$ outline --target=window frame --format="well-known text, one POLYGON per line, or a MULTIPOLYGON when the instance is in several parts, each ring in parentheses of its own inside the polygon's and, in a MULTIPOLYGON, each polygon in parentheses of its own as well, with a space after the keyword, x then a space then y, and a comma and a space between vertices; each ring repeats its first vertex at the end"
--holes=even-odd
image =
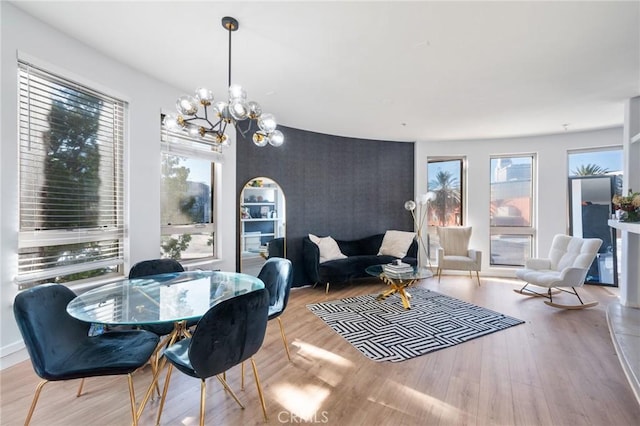
MULTIPOLYGON (((489 211, 489 267, 506 268, 520 267, 525 265, 494 263, 492 253, 492 242, 494 236, 501 236, 514 237, 521 236, 529 238, 529 253, 528 257, 532 257, 535 252, 536 242, 536 216, 537 196, 536 192, 537 172, 537 155, 534 153, 519 153, 515 154, 502 154, 489 156, 489 173, 493 172, 491 164, 493 160, 500 159, 527 158, 531 158, 531 179, 529 187, 531 200, 529 208, 529 226, 497 226, 492 224, 492 215, 489 211)), ((493 182, 490 176, 489 197, 489 204, 491 210, 492 196, 492 188, 493 182)))
POLYGON ((18 176, 19 193, 18 210, 18 257, 17 272, 14 281, 20 289, 27 288, 44 281, 61 280, 64 285, 76 287, 89 280, 103 279, 120 275, 125 255, 125 210, 124 157, 128 110, 128 102, 95 88, 94 84, 81 83, 77 77, 68 77, 65 73, 48 66, 41 66, 26 58, 18 57, 17 64, 18 176), (95 98, 99 109, 97 117, 97 128, 93 134, 94 144, 100 155, 98 213, 95 224, 87 226, 53 226, 49 229, 42 229, 45 217, 42 213, 46 207, 47 198, 42 196, 43 189, 40 175, 42 171, 38 163, 52 157, 47 155, 47 142, 42 134, 59 129, 65 129, 64 125, 52 127, 50 122, 51 108, 55 99, 61 105, 71 105, 77 109, 85 97, 95 98), (110 242, 107 251, 99 251, 99 256, 89 256, 89 260, 76 259, 71 264, 59 265, 60 259, 54 263, 43 254, 35 256, 31 253, 23 253, 23 250, 80 244, 110 242), (111 270, 91 277, 65 280, 70 275, 107 268, 111 270))
MULTIPOLYGON (((427 191, 429 191, 429 168, 432 164, 457 161, 460 165, 460 173, 457 177, 459 181, 460 193, 460 226, 464 226, 466 222, 466 207, 467 173, 467 156, 427 156, 426 185, 427 191)), ((437 232, 437 228, 440 224, 435 224, 429 223, 429 218, 427 218, 428 247, 427 251, 429 257, 429 261, 435 264, 437 261, 437 249, 439 246, 439 238, 437 232)))
MULTIPOLYGON (((182 132, 168 130, 164 124, 165 114, 161 114, 161 156, 160 161, 162 162, 165 155, 169 155, 197 160, 209 160, 211 164, 211 189, 210 200, 211 218, 209 223, 180 224, 176 225, 160 223, 160 238, 177 234, 195 234, 210 233, 213 241, 211 254, 207 256, 187 258, 180 258, 181 263, 188 264, 219 259, 218 248, 216 241, 218 233, 217 207, 219 203, 219 196, 216 183, 223 163, 222 147, 212 145, 212 140, 205 136, 205 142, 199 137, 194 137, 182 132)), ((160 215, 162 219, 162 207, 160 206, 160 215)))

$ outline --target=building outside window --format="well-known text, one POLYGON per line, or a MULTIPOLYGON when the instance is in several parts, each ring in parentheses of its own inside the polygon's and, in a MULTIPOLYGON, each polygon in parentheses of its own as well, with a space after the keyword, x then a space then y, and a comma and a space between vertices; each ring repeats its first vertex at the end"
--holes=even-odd
POLYGON ((490 194, 490 266, 524 266, 525 259, 532 256, 534 232, 533 223, 533 175, 534 159, 532 155, 514 157, 508 156, 498 156, 490 158, 491 187, 490 194))
POLYGON ((161 256, 178 260, 190 260, 216 257, 215 236, 215 183, 216 167, 220 167, 221 156, 219 151, 198 138, 194 138, 182 133, 168 131, 163 125, 162 131, 161 184, 161 256))
POLYGON ((77 284, 86 279, 117 273, 124 258, 123 240, 124 236, 123 153, 126 103, 24 62, 18 64, 19 80, 19 178, 20 190, 19 213, 18 270, 17 283, 24 287, 46 282, 77 284))

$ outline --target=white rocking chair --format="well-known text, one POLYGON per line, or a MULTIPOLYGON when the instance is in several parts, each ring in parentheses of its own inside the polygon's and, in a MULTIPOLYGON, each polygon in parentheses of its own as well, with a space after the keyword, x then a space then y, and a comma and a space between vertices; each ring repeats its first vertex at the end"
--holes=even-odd
POLYGON ((536 258, 526 259, 525 268, 516 271, 516 276, 526 282, 522 288, 514 291, 520 294, 532 296, 541 296, 550 299, 544 302, 550 306, 565 309, 582 309, 598 305, 597 301, 584 303, 576 291, 576 287, 582 287, 589 268, 595 258, 602 243, 601 239, 593 238, 587 239, 559 234, 554 237, 548 258, 536 258), (560 292, 574 294, 579 299, 580 305, 567 305, 555 303, 552 294, 560 292), (527 287, 531 285, 547 288, 546 294, 537 292, 527 287))

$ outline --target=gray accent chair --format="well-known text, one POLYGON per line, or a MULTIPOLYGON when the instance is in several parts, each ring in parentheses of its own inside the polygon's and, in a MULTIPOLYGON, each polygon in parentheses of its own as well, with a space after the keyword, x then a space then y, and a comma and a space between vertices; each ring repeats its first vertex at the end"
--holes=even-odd
POLYGON ((440 282, 442 270, 455 270, 468 271, 471 279, 473 271, 475 273, 479 287, 480 285, 479 271, 481 270, 482 256, 482 251, 469 248, 469 243, 472 231, 472 227, 467 227, 456 226, 452 227, 438 227, 437 230, 440 246, 437 251, 437 262, 438 266, 437 270, 438 280, 440 282))

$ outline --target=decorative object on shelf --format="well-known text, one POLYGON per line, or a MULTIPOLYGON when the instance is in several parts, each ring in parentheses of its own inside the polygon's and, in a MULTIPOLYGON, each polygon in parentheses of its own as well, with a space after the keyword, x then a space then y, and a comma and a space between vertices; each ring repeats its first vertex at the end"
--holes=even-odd
POLYGON ((422 231, 428 211, 428 203, 434 201, 436 198, 436 193, 430 191, 417 197, 416 201, 410 200, 404 203, 404 208, 410 212, 412 216, 417 236, 417 240, 419 245, 418 252, 418 268, 420 269, 425 268, 424 259, 430 264, 427 248, 422 237, 422 231))
POLYGON ((247 219, 251 217, 250 214, 249 208, 247 207, 241 207, 241 218, 243 219, 247 219))
POLYGON ((612 202, 616 208, 616 216, 619 220, 629 222, 640 222, 640 193, 634 192, 630 188, 627 196, 617 195, 613 196, 612 202))
POLYGON ((167 128, 174 130, 180 129, 195 137, 200 136, 203 142, 208 143, 216 147, 229 146, 229 138, 225 132, 227 125, 231 124, 244 136, 251 127, 250 123, 243 132, 238 123, 248 119, 256 121, 259 128, 253 135, 253 141, 257 146, 262 147, 268 144, 275 146, 281 146, 285 140, 281 131, 276 129, 277 125, 275 118, 272 114, 263 113, 260 105, 254 101, 247 101, 247 92, 239 85, 231 83, 231 34, 239 28, 239 22, 233 17, 224 17, 221 24, 228 32, 229 37, 228 50, 228 75, 229 97, 228 101, 219 100, 214 103, 214 96, 212 91, 203 87, 196 89, 195 96, 183 95, 178 99, 176 104, 179 115, 171 114, 165 116, 164 121, 167 128), (199 115, 199 108, 202 107, 203 113, 199 115))

